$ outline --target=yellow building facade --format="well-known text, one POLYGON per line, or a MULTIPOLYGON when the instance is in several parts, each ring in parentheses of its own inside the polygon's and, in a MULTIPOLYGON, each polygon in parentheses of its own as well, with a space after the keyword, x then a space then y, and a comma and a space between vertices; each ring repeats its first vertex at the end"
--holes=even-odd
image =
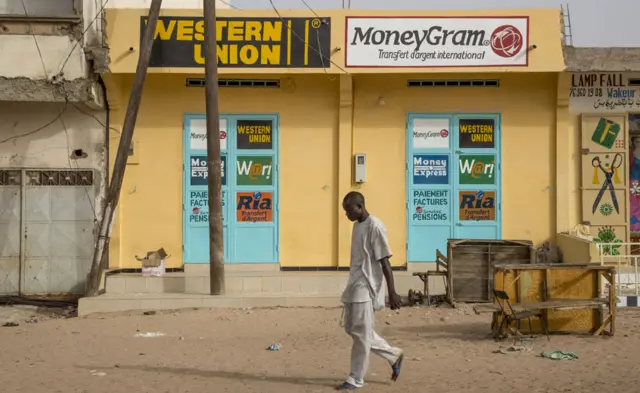
MULTIPOLYGON (((395 266, 432 261, 436 249, 443 249, 447 238, 527 239, 537 244, 551 239, 581 221, 574 150, 578 132, 567 94, 571 82, 564 70, 560 11, 538 9, 528 10, 431 12, 423 11, 323 11, 318 18, 308 12, 220 11, 217 30, 220 71, 220 105, 224 170, 225 258, 229 264, 270 263, 285 268, 332 268, 348 265, 351 225, 341 207, 342 196, 355 189, 365 194, 368 209, 387 225, 395 266)), ((134 256, 163 246, 170 255, 167 267, 208 263, 206 228, 206 151, 202 151, 205 102, 203 82, 201 12, 168 10, 162 13, 110 243, 110 268, 139 268, 134 256)), ((111 60, 110 73, 105 75, 113 129, 121 127, 134 75, 146 10, 107 10, 107 26, 111 60)), ((119 132, 112 131, 110 145, 111 163, 117 150, 119 132)))

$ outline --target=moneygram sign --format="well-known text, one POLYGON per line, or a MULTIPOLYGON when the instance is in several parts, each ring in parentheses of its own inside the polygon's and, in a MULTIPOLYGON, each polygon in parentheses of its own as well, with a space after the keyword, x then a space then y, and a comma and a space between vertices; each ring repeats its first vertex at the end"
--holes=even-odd
POLYGON ((347 67, 465 67, 528 66, 528 17, 452 17, 448 18, 428 17, 346 17, 346 55, 345 63, 347 67))

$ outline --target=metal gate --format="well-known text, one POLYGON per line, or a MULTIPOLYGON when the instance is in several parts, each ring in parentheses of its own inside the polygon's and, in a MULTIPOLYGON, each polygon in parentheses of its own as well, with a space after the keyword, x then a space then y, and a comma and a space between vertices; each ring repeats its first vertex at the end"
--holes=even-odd
POLYGON ((95 210, 92 203, 95 199, 94 174, 92 170, 24 170, 0 170, 0 255, 0 295, 51 296, 83 293, 87 274, 90 268, 95 240, 95 210))

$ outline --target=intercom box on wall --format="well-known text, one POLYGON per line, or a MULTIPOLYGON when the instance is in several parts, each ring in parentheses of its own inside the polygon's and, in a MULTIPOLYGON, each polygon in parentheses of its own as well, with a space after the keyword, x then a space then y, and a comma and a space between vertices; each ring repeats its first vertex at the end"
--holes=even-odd
POLYGON ((354 169, 355 183, 364 183, 366 180, 366 154, 362 153, 356 153, 354 157, 355 162, 354 169))

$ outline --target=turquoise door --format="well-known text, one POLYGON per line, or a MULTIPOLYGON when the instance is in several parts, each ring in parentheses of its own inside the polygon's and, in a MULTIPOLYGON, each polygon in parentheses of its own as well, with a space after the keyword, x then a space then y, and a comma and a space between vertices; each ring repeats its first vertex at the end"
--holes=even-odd
POLYGON ((499 121, 499 115, 419 114, 409 114, 407 124, 407 258, 409 262, 433 261, 437 249, 445 253, 448 238, 461 238, 500 239, 500 224, 499 121))
MULTIPOLYGON (((223 220, 225 263, 277 263, 278 256, 277 115, 225 115, 220 118, 221 139, 223 220)), ((183 241, 184 263, 209 263, 207 184, 208 183, 205 115, 186 115, 184 134, 184 172, 183 241)))

